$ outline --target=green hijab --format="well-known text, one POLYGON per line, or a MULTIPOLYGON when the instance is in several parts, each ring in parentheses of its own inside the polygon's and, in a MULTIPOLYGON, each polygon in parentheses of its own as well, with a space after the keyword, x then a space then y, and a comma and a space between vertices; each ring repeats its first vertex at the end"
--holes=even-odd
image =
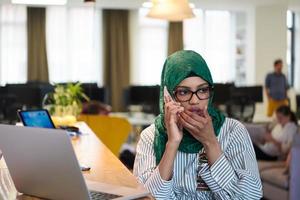
MULTIPOLYGON (((164 64, 163 69, 161 76, 160 97, 160 115, 155 119, 155 124, 154 150, 156 158, 156 163, 159 164, 165 150, 165 146, 168 138, 164 124, 164 93, 163 95, 164 86, 166 86, 170 94, 173 95, 173 91, 180 82, 186 78, 192 76, 199 76, 209 84, 213 87, 213 82, 210 71, 204 59, 197 53, 193 51, 186 50, 182 50, 174 53, 168 57, 164 64)), ((198 153, 204 146, 190 134, 187 130, 183 130, 183 138, 181 142, 179 147, 179 151, 187 153, 198 153)), ((210 97, 208 105, 208 112, 212 119, 214 130, 217 137, 221 127, 225 119, 224 115, 212 106, 212 97, 210 97)))

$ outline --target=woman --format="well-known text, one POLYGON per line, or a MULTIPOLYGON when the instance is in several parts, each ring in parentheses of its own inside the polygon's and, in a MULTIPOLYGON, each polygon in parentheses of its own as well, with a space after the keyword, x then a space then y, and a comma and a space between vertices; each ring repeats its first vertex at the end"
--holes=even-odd
POLYGON ((259 199, 262 195, 262 188, 254 152, 248 133, 242 124, 235 120, 228 118, 212 107, 212 99, 213 81, 207 65, 203 58, 198 54, 192 51, 180 51, 171 55, 165 62, 161 77, 160 100, 160 114, 156 119, 155 123, 143 131, 137 146, 137 153, 134 168, 134 174, 138 179, 151 193, 157 199, 259 199))
POLYGON ((257 160, 276 160, 279 158, 285 158, 290 150, 293 139, 298 130, 297 124, 298 124, 295 114, 291 111, 289 106, 284 106, 279 107, 276 111, 276 118, 278 124, 273 128, 271 132, 267 132, 264 137, 264 140, 259 144, 254 144, 254 148, 256 153, 257 160))

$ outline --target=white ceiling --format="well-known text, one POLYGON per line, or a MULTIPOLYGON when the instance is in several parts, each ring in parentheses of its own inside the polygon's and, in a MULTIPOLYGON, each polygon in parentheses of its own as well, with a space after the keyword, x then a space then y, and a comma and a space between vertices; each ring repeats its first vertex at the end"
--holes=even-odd
MULTIPOLYGON (((279 4, 287 5, 288 4, 291 6, 296 7, 300 6, 300 0, 189 0, 190 2, 195 4, 197 8, 198 7, 201 8, 205 7, 214 8, 230 8, 234 9, 236 8, 253 6, 258 5, 279 4)), ((132 9, 141 7, 142 3, 150 0, 96 0, 96 5, 97 7, 108 8, 123 8, 132 9)), ((68 0, 68 5, 85 5, 82 0, 68 0)), ((0 3, 8 3, 11 1, 9 0, 0 0, 0 3)))

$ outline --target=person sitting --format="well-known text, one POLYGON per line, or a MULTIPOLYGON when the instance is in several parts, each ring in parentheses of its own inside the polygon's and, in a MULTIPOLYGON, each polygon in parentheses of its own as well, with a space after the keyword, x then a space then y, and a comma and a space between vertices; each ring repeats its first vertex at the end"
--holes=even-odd
POLYGON ((214 83, 209 69, 204 59, 197 52, 184 50, 176 52, 166 59, 161 76, 160 95, 160 115, 156 118, 155 123, 146 128, 142 133, 137 146, 136 157, 134 165, 134 174, 137 178, 150 192, 155 199, 260 199, 262 195, 262 187, 252 143, 247 131, 243 124, 236 120, 227 118, 212 105, 214 83))
POLYGON ((291 147, 292 142, 294 137, 298 130, 298 124, 297 119, 295 115, 291 110, 289 106, 284 105, 279 107, 276 111, 276 115, 277 123, 273 129, 264 134, 264 140, 259 143, 254 143, 254 147, 257 159, 260 160, 277 160, 280 158, 284 159, 287 155, 291 147))
POLYGON ((85 102, 83 105, 81 114, 86 114, 103 115, 108 115, 111 111, 112 110, 111 106, 108 105, 100 102, 99 101, 91 100, 92 101, 85 102))

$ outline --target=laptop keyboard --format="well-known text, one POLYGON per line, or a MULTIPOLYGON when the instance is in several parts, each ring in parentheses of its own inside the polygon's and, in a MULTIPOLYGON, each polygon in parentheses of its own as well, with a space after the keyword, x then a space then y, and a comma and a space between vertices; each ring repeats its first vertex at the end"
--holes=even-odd
POLYGON ((90 195, 92 200, 108 200, 116 198, 121 197, 121 196, 113 194, 106 193, 102 192, 94 191, 89 191, 90 195))

